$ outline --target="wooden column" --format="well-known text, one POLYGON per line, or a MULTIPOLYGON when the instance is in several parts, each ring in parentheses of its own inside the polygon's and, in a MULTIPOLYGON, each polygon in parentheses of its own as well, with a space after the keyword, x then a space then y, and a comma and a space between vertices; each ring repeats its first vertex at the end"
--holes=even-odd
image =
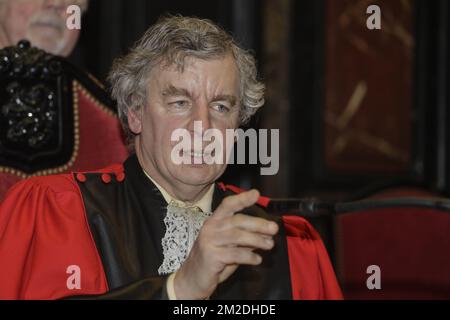
POLYGON ((280 152, 279 157, 279 170, 277 174, 272 176, 261 176, 261 190, 263 194, 273 197, 284 197, 288 194, 289 182, 289 134, 288 119, 290 102, 289 97, 290 41, 289 37, 290 31, 290 18, 291 0, 265 0, 263 3, 264 7, 263 12, 263 64, 262 66, 264 81, 267 87, 266 96, 266 103, 262 111, 260 127, 270 129, 279 129, 280 133, 279 148, 280 152))

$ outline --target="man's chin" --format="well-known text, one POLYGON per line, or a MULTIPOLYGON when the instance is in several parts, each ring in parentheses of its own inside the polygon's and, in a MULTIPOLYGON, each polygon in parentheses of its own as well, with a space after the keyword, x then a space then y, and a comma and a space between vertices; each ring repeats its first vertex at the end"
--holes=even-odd
POLYGON ((63 41, 61 38, 61 34, 53 31, 49 31, 41 34, 36 34, 36 32, 31 33, 28 37, 32 45, 40 48, 47 52, 55 54, 60 54, 64 46, 63 41))
POLYGON ((209 165, 192 164, 188 165, 185 164, 181 167, 176 169, 174 176, 181 182, 188 185, 197 186, 206 185, 211 183, 215 181, 218 177, 217 172, 209 165))

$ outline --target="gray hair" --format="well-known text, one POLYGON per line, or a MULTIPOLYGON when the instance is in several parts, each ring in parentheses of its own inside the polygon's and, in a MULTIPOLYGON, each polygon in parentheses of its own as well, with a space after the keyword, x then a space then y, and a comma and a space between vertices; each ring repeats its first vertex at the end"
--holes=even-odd
POLYGON ((127 114, 129 109, 137 111, 142 106, 146 104, 148 78, 152 69, 157 65, 163 62, 166 67, 174 65, 181 71, 183 70, 185 57, 192 57, 206 60, 223 57, 228 54, 233 54, 240 77, 240 107, 239 118, 240 124, 245 124, 264 102, 264 84, 258 80, 257 75, 256 61, 251 53, 239 47, 230 35, 220 27, 208 20, 190 17, 174 16, 167 16, 162 18, 154 25, 148 29, 144 35, 134 46, 128 54, 115 60, 108 78, 111 85, 112 97, 117 101, 118 115, 129 141, 133 136, 128 126, 127 114))

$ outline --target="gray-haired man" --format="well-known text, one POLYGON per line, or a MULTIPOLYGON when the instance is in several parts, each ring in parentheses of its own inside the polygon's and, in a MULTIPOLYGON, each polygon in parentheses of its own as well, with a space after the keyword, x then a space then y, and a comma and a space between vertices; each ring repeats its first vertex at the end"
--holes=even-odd
POLYGON ((74 295, 99 298, 186 299, 340 299, 341 293, 325 249, 318 235, 308 222, 298 217, 277 217, 267 214, 264 207, 269 199, 260 197, 256 190, 236 193, 236 189, 216 182, 226 168, 226 162, 207 164, 201 161, 205 156, 205 143, 181 151, 181 156, 190 161, 178 165, 172 158, 173 146, 172 133, 179 128, 187 129, 193 139, 204 134, 196 129, 193 123, 200 120, 204 129, 215 129, 225 134, 225 129, 234 129, 247 120, 263 103, 264 85, 257 80, 255 61, 249 53, 239 47, 226 32, 210 21, 176 16, 164 18, 148 30, 128 55, 116 61, 110 74, 113 96, 118 101, 119 114, 134 153, 126 162, 95 172, 70 174, 30 179, 14 187, 0 209, 0 232, 4 235, 0 244, 0 260, 5 262, 7 272, 0 272, 0 283, 7 285, 0 292, 0 298, 60 298, 74 295), (30 215, 26 223, 23 215, 30 215))

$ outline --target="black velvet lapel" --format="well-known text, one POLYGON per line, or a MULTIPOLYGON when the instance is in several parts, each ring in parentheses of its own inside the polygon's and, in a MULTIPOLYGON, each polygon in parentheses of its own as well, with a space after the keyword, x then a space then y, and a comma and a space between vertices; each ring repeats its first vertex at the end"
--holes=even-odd
POLYGON ((141 278, 158 275, 157 271, 163 259, 161 240, 164 235, 165 229, 163 221, 167 205, 162 195, 154 184, 144 174, 134 154, 124 163, 125 175, 125 180, 119 183, 111 173, 111 183, 102 182, 101 173, 93 173, 85 174, 86 182, 78 182, 83 197, 89 224, 102 260, 110 289, 116 288, 141 278))
MULTIPOLYGON (((115 289, 140 280, 141 287, 147 283, 141 279, 159 276, 157 271, 163 260, 161 240, 165 233, 164 219, 167 205, 162 195, 158 189, 145 175, 135 154, 127 159, 124 164, 125 180, 121 182, 116 180, 114 174, 110 174, 112 182, 106 183, 102 180, 102 173, 87 173, 85 182, 78 182, 82 195, 90 228, 102 261, 110 289, 115 289)), ((276 221, 280 227, 280 232, 275 241, 275 248, 269 253, 262 252, 263 262, 260 266, 256 267, 241 266, 224 284, 220 285, 212 298, 217 299, 288 299, 292 298, 290 281, 286 239, 280 218, 269 215, 259 206, 253 206, 247 209, 242 213, 262 217, 276 221)), ((227 195, 234 194, 229 191, 224 191, 216 185, 213 197, 212 207, 213 211, 227 195)))

